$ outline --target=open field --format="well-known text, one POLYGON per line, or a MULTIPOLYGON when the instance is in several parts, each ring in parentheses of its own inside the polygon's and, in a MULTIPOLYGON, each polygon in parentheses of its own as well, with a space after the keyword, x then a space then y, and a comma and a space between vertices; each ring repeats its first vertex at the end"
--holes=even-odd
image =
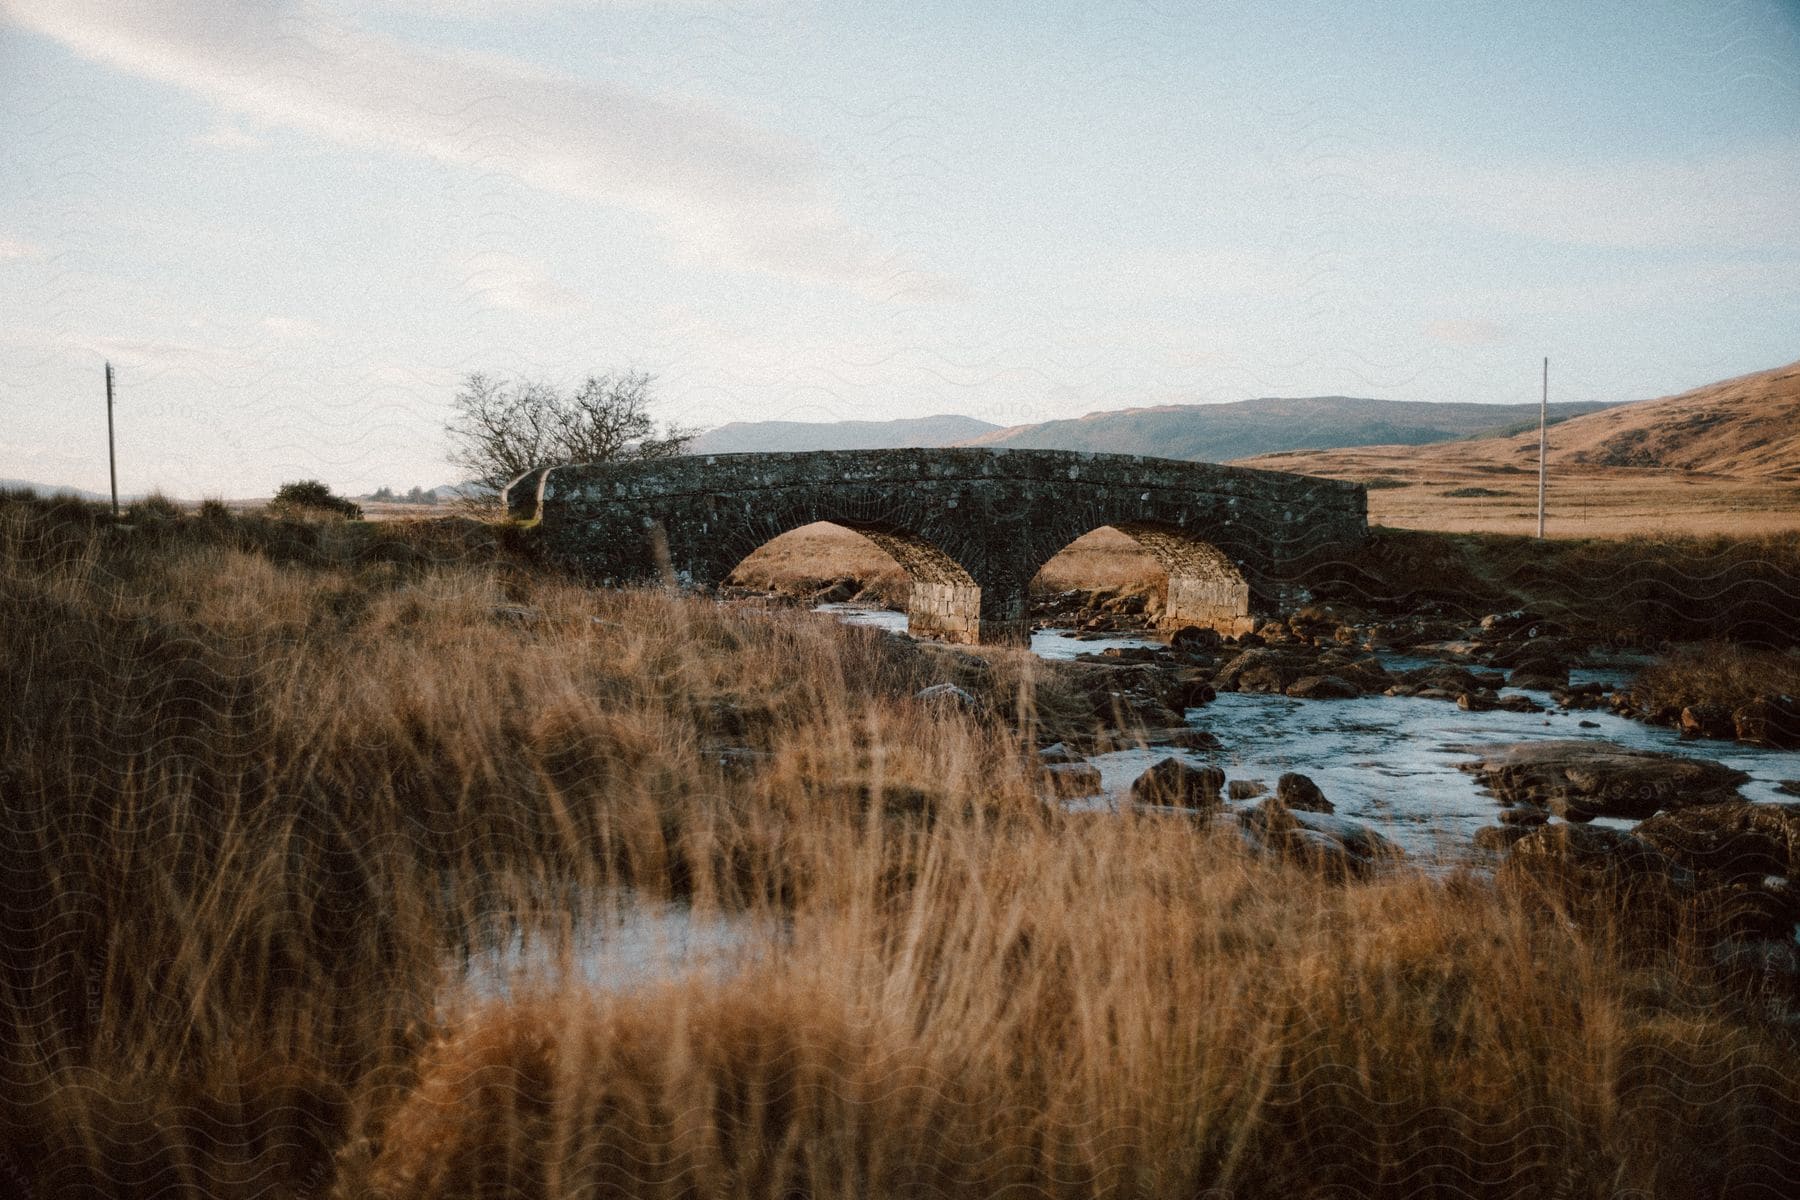
MULTIPOLYGON (((1679 395, 1624 405, 1556 423, 1549 431, 1547 533, 1551 537, 1606 537, 1640 535, 1751 536, 1800 530, 1800 362, 1708 385, 1679 395)), ((1388 527, 1456 532, 1535 534, 1539 439, 1535 426, 1514 435, 1416 446, 1379 446, 1269 454, 1242 460, 1240 465, 1355 480, 1369 484, 1370 522, 1388 527)))
MULTIPOLYGON (((1553 467, 1547 492, 1547 536, 1558 538, 1622 537, 1639 535, 1748 536, 1800 531, 1800 481, 1722 476, 1651 468, 1598 467, 1577 464, 1553 467)), ((1390 447, 1276 454, 1239 464, 1369 483, 1370 524, 1403 529, 1531 535, 1536 531, 1537 468, 1494 462, 1477 443, 1458 443, 1443 447, 1390 447)))
POLYGON ((1076 814, 1039 802, 1032 754, 1060 684, 1026 653, 927 648, 800 613, 750 613, 652 592, 593 592, 538 573, 503 532, 466 522, 352 524, 177 518, 115 532, 87 506, 0 502, 0 684, 15 701, 0 728, 6 942, 0 973, 0 1174, 27 1195, 709 1196, 1359 1194, 1782 1195, 1800 1159, 1800 1029, 1715 962, 1705 911, 1673 916, 1645 881, 1564 894, 1521 875, 1426 877, 1403 868, 1352 884, 1249 853, 1235 831, 1186 813, 1076 814), (748 945, 745 966, 622 990, 567 981, 554 966, 622 889, 784 932, 748 945), (512 1001, 475 993, 459 973, 462 950, 501 941, 517 922, 547 964, 512 1001), (918 688, 951 677, 974 690, 987 716, 916 701, 918 688))

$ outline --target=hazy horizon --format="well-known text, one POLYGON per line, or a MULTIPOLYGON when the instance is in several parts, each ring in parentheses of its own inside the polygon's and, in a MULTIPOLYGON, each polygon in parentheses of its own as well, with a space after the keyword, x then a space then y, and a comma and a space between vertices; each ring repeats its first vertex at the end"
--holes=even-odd
POLYGON ((283 0, 246 4, 0 0, 0 88, 9 130, 0 180, 0 476, 105 491, 104 358, 117 368, 121 493, 267 495, 282 479, 321 477, 346 494, 451 480, 440 431, 460 375, 474 369, 568 382, 623 366, 657 374, 658 417, 682 422, 888 420, 955 413, 1009 427, 1121 408, 1323 394, 1491 404, 1536 401, 1539 359, 1550 356, 1553 401, 1626 401, 1664 395, 1800 358, 1800 10, 1783 3, 1554 6, 1290 6, 1246 15, 1220 6, 835 6, 778 0, 531 0, 494 16, 467 0, 283 0))

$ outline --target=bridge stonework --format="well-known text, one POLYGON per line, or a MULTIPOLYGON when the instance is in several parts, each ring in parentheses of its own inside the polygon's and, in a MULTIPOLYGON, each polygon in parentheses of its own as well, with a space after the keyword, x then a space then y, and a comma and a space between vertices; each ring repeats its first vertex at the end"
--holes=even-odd
POLYGON ((1017 642, 1029 638, 1026 586, 1042 565, 1082 534, 1109 524, 1136 540, 1169 574, 1163 626, 1202 625, 1237 633, 1289 601, 1286 567, 1315 551, 1354 547, 1367 533, 1366 494, 1360 485, 1284 473, 1138 456, 1035 450, 955 448, 697 455, 655 461, 554 467, 526 473, 507 488, 506 503, 513 517, 531 523, 547 554, 596 582, 664 581, 704 587, 718 585, 753 550, 785 532, 821 520, 862 532, 896 559, 912 579, 909 629, 965 643, 1017 642))

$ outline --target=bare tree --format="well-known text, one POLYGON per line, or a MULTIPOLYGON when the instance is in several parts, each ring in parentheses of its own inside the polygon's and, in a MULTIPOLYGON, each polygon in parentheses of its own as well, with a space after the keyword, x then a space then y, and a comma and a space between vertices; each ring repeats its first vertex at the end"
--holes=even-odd
POLYGON ((659 434, 648 410, 653 377, 639 370, 588 377, 578 390, 567 394, 552 384, 527 381, 506 382, 477 371, 466 375, 454 401, 455 412, 446 430, 451 439, 450 461, 467 471, 475 482, 497 491, 528 470, 549 465, 673 457, 682 453, 698 431, 670 424, 659 434))

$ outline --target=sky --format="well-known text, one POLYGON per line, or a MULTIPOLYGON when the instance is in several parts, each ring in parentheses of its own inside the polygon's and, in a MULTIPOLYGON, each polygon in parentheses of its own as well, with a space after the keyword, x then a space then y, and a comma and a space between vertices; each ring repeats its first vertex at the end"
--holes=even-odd
POLYGON ((283 480, 320 477, 345 494, 453 481, 443 426, 468 371, 565 384, 623 368, 653 373, 658 418, 698 426, 753 420, 882 419, 956 412, 1011 426, 1121 407, 1328 394, 1431 401, 1536 402, 1546 355, 1552 400, 1644 399, 1800 359, 1800 3, 1282 3, 826 3, 821 0, 250 0, 0 0, 0 476, 105 490, 104 360, 114 363, 120 488, 189 497, 267 495, 283 480))

